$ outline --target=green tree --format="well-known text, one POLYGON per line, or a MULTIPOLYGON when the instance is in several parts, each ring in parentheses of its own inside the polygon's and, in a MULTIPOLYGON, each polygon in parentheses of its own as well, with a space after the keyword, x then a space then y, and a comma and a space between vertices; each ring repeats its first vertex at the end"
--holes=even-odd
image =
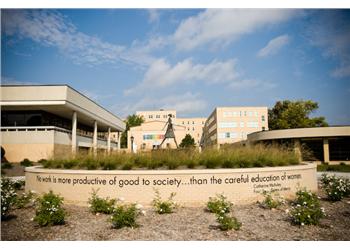
POLYGON ((186 135, 182 140, 179 146, 179 147, 183 148, 194 147, 195 145, 195 141, 193 137, 189 134, 186 134, 186 135))
POLYGON ((123 148, 127 148, 127 130, 128 132, 130 128, 133 127, 141 125, 144 121, 144 118, 135 114, 131 115, 130 114, 124 122, 126 123, 126 128, 124 132, 122 133, 121 138, 121 147, 123 148))
POLYGON ((300 128, 319 127, 323 127, 328 126, 328 123, 326 122, 324 117, 318 117, 310 118, 309 115, 314 112, 318 109, 318 103, 310 100, 301 100, 295 101, 285 100, 283 101, 278 101, 273 108, 268 110, 268 117, 269 129, 281 129, 300 128))

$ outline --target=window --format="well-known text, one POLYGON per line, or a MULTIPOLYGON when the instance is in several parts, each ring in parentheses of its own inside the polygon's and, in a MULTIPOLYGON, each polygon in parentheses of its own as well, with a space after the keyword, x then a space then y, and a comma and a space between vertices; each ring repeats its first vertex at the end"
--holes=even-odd
POLYGON ((263 122, 264 120, 265 122, 265 116, 263 115, 261 117, 263 122))
POLYGON ((163 118, 167 118, 167 115, 163 115, 163 118))
POLYGON ((256 110, 254 113, 255 118, 256 117, 258 116, 258 112, 256 110))
POLYGON ((153 119, 153 115, 149 115, 149 119, 153 119))
POLYGON ((156 118, 160 118, 160 115, 156 115, 156 118))
POLYGON ((188 124, 190 124, 189 120, 187 123, 188 124))
POLYGON ((236 112, 231 113, 233 114, 233 118, 234 117, 238 116, 238 112, 234 111, 236 112))
POLYGON ((182 122, 183 126, 185 123, 183 120, 182 122))
POLYGON ((223 112, 223 117, 231 117, 232 115, 232 113, 230 112, 223 112))
POLYGON ((190 131, 190 130, 189 126, 187 130, 190 131))
POLYGON ((235 122, 220 122, 219 124, 219 128, 233 128, 237 127, 237 123, 235 122))
POLYGON ((142 143, 141 148, 142 149, 144 150, 146 148, 146 144, 144 143, 142 143))
POLYGON ((195 123, 193 120, 192 122, 193 126, 195 123))
POLYGON ((244 126, 244 122, 240 122, 240 127, 243 128, 244 126))
POLYGON ((223 133, 219 133, 219 139, 230 139, 237 138, 237 133, 229 132, 225 132, 223 133))
POLYGON ((241 118, 242 115, 242 111, 239 111, 240 115, 241 118))
POLYGON ((258 122, 247 122, 247 127, 250 128, 258 128, 258 122))
POLYGON ((244 116, 247 116, 247 111, 244 111, 244 116))
POLYGON ((195 129, 193 126, 192 130, 194 131, 195 129))

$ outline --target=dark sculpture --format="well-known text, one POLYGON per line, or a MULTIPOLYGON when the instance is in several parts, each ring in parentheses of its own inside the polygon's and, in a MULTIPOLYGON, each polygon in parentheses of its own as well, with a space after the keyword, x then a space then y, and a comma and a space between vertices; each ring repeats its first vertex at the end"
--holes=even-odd
POLYGON ((171 114, 167 115, 169 116, 168 120, 163 129, 164 129, 166 125, 168 125, 167 128, 166 132, 164 136, 163 140, 159 146, 160 149, 165 140, 169 138, 173 138, 175 142, 177 149, 178 147, 178 145, 176 140, 173 126, 171 118, 172 116, 171 114))

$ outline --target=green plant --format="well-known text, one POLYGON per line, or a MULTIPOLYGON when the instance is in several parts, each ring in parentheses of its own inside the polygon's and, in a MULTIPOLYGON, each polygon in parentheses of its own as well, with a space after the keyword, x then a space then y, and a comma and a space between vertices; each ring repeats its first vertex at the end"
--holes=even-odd
POLYGON ((5 218, 9 213, 12 207, 15 203, 17 195, 16 192, 14 185, 14 182, 7 178, 2 177, 1 180, 1 218, 5 218))
POLYGON ((308 225, 318 225, 320 220, 325 216, 324 208, 321 207, 319 200, 316 194, 304 189, 302 190, 298 190, 296 194, 297 196, 293 206, 291 209, 290 214, 293 223, 301 226, 308 225))
POLYGON ((231 209, 233 204, 231 202, 227 201, 227 197, 225 195, 221 194, 217 194, 216 197, 209 197, 209 201, 208 201, 206 206, 208 211, 212 213, 220 214, 222 213, 226 213, 230 212, 231 209))
POLYGON ((47 162, 47 159, 41 159, 37 162, 43 165, 47 162))
POLYGON ((233 230, 231 229, 238 230, 239 230, 242 224, 242 223, 239 222, 238 219, 233 216, 229 216, 224 213, 218 213, 216 214, 217 218, 217 222, 219 223, 219 227, 222 231, 233 230))
POLYGON ((176 202, 173 201, 173 199, 176 194, 177 193, 171 193, 168 199, 166 200, 162 200, 160 194, 158 190, 155 190, 156 195, 152 203, 153 206, 155 210, 158 214, 166 214, 173 213, 174 210, 177 206, 176 202))
POLYGON ((92 195, 92 196, 88 201, 90 209, 90 211, 94 213, 98 213, 111 214, 113 211, 116 201, 115 199, 103 198, 98 197, 97 192, 99 191, 97 190, 93 190, 92 195))
POLYGON ((1 163, 1 168, 4 169, 12 169, 13 167, 13 165, 9 162, 5 162, 1 163))
POLYGON ((46 193, 41 197, 37 198, 37 202, 36 213, 35 217, 32 219, 36 222, 41 226, 45 226, 60 225, 65 223, 65 217, 66 213, 64 209, 61 207, 63 202, 63 198, 58 195, 54 194, 51 190, 47 193, 46 193))
POLYGON ((30 191, 26 193, 21 194, 23 195, 19 195, 16 197, 15 204, 16 208, 20 208, 18 209, 24 208, 30 205, 34 205, 34 196, 35 196, 33 192, 31 191, 30 191))
POLYGON ((321 178, 321 182, 329 200, 334 201, 339 201, 346 197, 350 195, 350 180, 346 178, 336 177, 335 175, 331 176, 329 176, 325 174, 323 174, 321 178))
POLYGON ((11 181, 13 182, 13 187, 14 185, 15 190, 20 190, 24 189, 25 185, 25 180, 19 179, 11 181))
POLYGON ((262 194, 263 194, 264 198, 260 205, 264 208, 268 208, 270 209, 279 207, 284 201, 277 193, 273 192, 269 192, 264 190, 262 194))
POLYGON ((129 227, 133 228, 138 227, 137 221, 136 221, 138 216, 145 213, 145 211, 141 210, 142 205, 130 204, 128 205, 124 204, 122 205, 117 205, 114 209, 111 216, 110 220, 112 224, 113 228, 119 229, 125 227, 129 227))
POLYGON ((26 167, 31 166, 33 166, 33 162, 26 158, 24 159, 20 162, 21 165, 26 167))

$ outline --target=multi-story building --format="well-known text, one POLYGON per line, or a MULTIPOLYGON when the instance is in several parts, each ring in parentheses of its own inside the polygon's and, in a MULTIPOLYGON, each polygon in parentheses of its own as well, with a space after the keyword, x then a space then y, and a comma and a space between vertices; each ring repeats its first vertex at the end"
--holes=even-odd
MULTIPOLYGON (((166 123, 169 117, 168 115, 171 114, 174 127, 175 137, 179 145, 186 134, 190 134, 194 139, 197 147, 199 146, 203 132, 203 129, 206 118, 178 118, 175 110, 162 110, 148 111, 137 111, 135 114, 144 118, 145 122, 139 126, 135 127, 132 127, 128 133, 128 146, 130 150, 131 143, 130 139, 132 135, 134 139, 134 150, 148 150, 153 149, 158 147, 163 139, 167 128, 166 123)), ((170 139, 165 141, 162 147, 164 148, 168 147, 172 148, 176 147, 174 140, 170 139)))
POLYGON ((268 111, 267 107, 216 107, 206 121, 203 131, 202 146, 204 147, 211 146, 215 146, 219 147, 224 144, 234 143, 246 140, 248 134, 259 131, 268 130, 268 111))
POLYGON ((96 153, 100 151, 109 152, 120 148, 119 144, 121 132, 125 130, 125 124, 121 119, 82 94, 67 85, 3 85, 1 88, 1 96, 0 100, 1 110, 1 145, 5 150, 5 157, 12 162, 18 162, 26 158, 35 161, 56 156, 74 154, 77 152, 91 152, 96 153), (114 141, 111 135, 114 131, 118 136, 114 141))

